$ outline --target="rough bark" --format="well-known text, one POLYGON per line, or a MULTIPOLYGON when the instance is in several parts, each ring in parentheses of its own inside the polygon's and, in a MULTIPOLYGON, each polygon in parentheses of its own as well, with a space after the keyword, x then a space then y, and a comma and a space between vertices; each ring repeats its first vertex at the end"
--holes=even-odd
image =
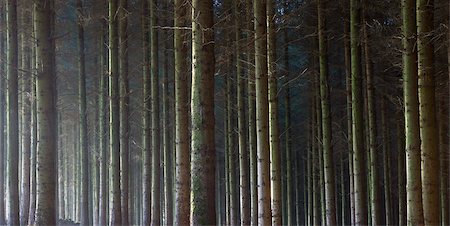
POLYGON ((37 184, 36 191, 37 196, 36 201, 37 202, 35 223, 38 225, 56 225, 56 209, 55 205, 56 193, 56 157, 57 153, 56 146, 57 135, 56 133, 57 123, 56 119, 55 86, 55 46, 53 38, 54 11, 54 1, 50 0, 44 1, 36 1, 34 7, 36 39, 37 48, 36 53, 38 57, 37 64, 36 92, 37 100, 37 113, 39 133, 38 134, 38 147, 36 167, 38 169, 36 175, 37 184))
POLYGON ((353 167, 354 175, 353 179, 354 183, 355 209, 355 224, 367 224, 367 210, 366 187, 365 154, 364 137, 363 104, 361 65, 361 55, 360 30, 360 20, 361 0, 350 0, 350 41, 352 89, 352 109, 353 153, 353 167))
POLYGON ((270 190, 270 157, 269 134, 269 120, 268 97, 268 81, 267 48, 267 38, 266 34, 267 30, 266 21, 266 0, 254 0, 253 4, 254 8, 255 51, 255 74, 256 84, 255 88, 256 98, 256 115, 257 147, 257 160, 258 208, 258 225, 271 225, 270 190))
POLYGON ((335 181, 333 156, 332 141, 331 113, 330 106, 328 64, 327 42, 326 31, 325 9, 326 5, 326 0, 319 0, 317 4, 318 14, 318 36, 320 83, 320 96, 322 120, 322 133, 324 177, 325 195, 325 203, 321 203, 325 206, 326 212, 326 221, 322 224, 331 225, 335 225, 336 223, 335 181))
MULTIPOLYGON (((0 145, 0 169, 4 169, 5 163, 5 156, 6 146, 4 145, 5 141, 5 109, 6 81, 4 78, 0 78, 0 145)), ((0 13, 1 11, 0 20, 0 26, 5 28, 6 24, 6 19, 5 15, 6 9, 6 5, 3 1, 0 5, 0 13)), ((0 225, 6 224, 5 211, 5 202, 2 200, 0 200, 0 225)), ((6 52, 6 36, 4 31, 0 35, 0 53, 2 54, 6 52)), ((6 65, 4 62, 0 62, 0 73, 6 74, 6 65)), ((0 174, 0 184, 4 184, 5 182, 6 173, 2 171, 0 174)), ((5 197, 5 187, 0 185, 0 197, 5 197)))
POLYGON ((110 126, 109 131, 109 198, 109 225, 121 225, 120 177, 120 147, 119 143, 120 139, 120 111, 119 107, 120 103, 119 90, 119 53, 118 22, 119 18, 117 17, 118 5, 119 0, 109 0, 109 97, 109 105, 110 109, 109 114, 109 122, 110 126))
MULTIPOLYGON (((272 225, 282 225, 282 206, 281 167, 281 159, 279 143, 278 112, 278 97, 277 99, 278 91, 277 85, 276 56, 276 36, 275 29, 276 31, 275 18, 275 5, 274 0, 267 0, 267 44, 268 84, 269 120, 270 153, 270 176, 271 182, 270 186, 271 190, 271 197, 272 225)), ((260 54, 264 55, 264 53, 256 53, 260 54)), ((259 107, 265 106, 263 105, 259 107)))
POLYGON ((192 57, 193 61, 192 66, 191 120, 192 126, 191 161, 191 224, 200 225, 216 224, 215 189, 215 164, 216 162, 214 130, 214 73, 215 69, 214 46, 213 15, 213 4, 212 0, 194 0, 192 3, 192 57))
POLYGON ((15 225, 19 224, 19 189, 18 185, 19 143, 18 99, 18 48, 17 15, 17 0, 8 0, 7 3, 7 74, 6 105, 7 109, 6 113, 7 149, 6 171, 7 172, 6 214, 9 225, 15 225))
MULTIPOLYGON (((238 132, 239 154, 239 174, 240 216, 240 225, 250 225, 250 201, 249 178, 249 172, 248 151, 246 131, 247 127, 246 121, 245 100, 245 76, 242 63, 243 59, 242 45, 241 41, 242 35, 242 28, 241 30, 242 23, 238 16, 242 11, 243 2, 235 1, 234 4, 234 9, 235 41, 234 52, 236 60, 237 88, 237 98, 238 120, 238 132)), ((249 38, 250 36, 247 32, 244 37, 249 38)))
POLYGON ((405 139, 406 161, 406 177, 407 223, 409 225, 424 225, 423 216, 421 178, 420 140, 419 129, 419 118, 418 87, 417 61, 416 42, 416 24, 415 1, 411 0, 402 0, 402 38, 403 52, 402 56, 403 66, 404 109, 405 115, 405 139))
POLYGON ((151 90, 150 67, 150 38, 149 15, 149 8, 148 1, 142 1, 142 23, 143 61, 143 153, 143 163, 142 169, 143 176, 142 181, 143 185, 142 190, 142 195, 143 203, 142 201, 143 213, 142 220, 144 225, 150 225, 151 221, 151 143, 152 145, 151 136, 151 90))
MULTIPOLYGON (((189 101, 188 96, 188 75, 187 54, 188 50, 187 43, 187 39, 186 35, 188 32, 182 29, 174 29, 175 73, 175 95, 176 117, 175 115, 176 131, 175 136, 176 144, 175 189, 175 198, 174 221, 174 225, 188 225, 190 221, 189 222, 190 205, 189 207, 190 195, 190 161, 189 154, 190 150, 189 129, 189 112, 188 105, 189 101)), ((186 27, 188 23, 188 2, 184 0, 175 0, 174 5, 174 27, 186 27)))
POLYGON ((431 34, 434 29, 434 0, 418 0, 416 7, 417 34, 418 64, 418 84, 420 137, 421 141, 422 185, 423 208, 424 214, 424 224, 429 225, 437 225, 439 222, 440 211, 439 206, 439 159, 438 136, 438 129, 436 119, 435 81, 434 66, 434 48, 431 34))
POLYGON ((78 18, 77 24, 78 34, 77 38, 78 48, 78 100, 79 113, 80 133, 79 135, 80 143, 79 151, 81 155, 80 164, 81 162, 81 190, 80 209, 81 219, 80 223, 83 225, 89 225, 88 202, 88 185, 89 181, 88 168, 89 167, 88 160, 88 155, 87 120, 86 97, 86 78, 85 55, 84 30, 83 6, 81 0, 77 0, 76 5, 77 14, 78 18))
POLYGON ((119 0, 119 23, 119 59, 120 81, 120 179, 121 201, 121 215, 122 225, 129 225, 129 209, 128 205, 129 201, 129 128, 129 92, 128 65, 128 0, 119 0))

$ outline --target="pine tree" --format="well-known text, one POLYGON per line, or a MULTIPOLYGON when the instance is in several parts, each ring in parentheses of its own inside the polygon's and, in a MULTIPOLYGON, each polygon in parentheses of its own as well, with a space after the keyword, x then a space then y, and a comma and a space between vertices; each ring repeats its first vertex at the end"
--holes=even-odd
POLYGON ((355 210, 355 224, 367 224, 367 213, 366 190, 365 154, 364 138, 363 103, 362 85, 361 66, 361 44, 359 39, 360 37, 360 20, 361 0, 350 0, 350 37, 351 59, 352 94, 352 111, 353 151, 353 160, 354 182, 355 210))
POLYGON ((403 61, 403 76, 404 98, 405 126, 406 170, 406 181, 407 219, 407 224, 412 225, 421 225, 424 223, 423 219, 421 177, 420 143, 419 126, 419 116, 418 89, 417 54, 415 46, 416 40, 416 24, 415 1, 411 0, 402 0, 402 35, 403 53, 402 57, 403 61))
POLYGON ((282 205, 281 166, 281 159, 279 143, 278 112, 278 96, 276 63, 276 39, 275 32, 276 28, 275 21, 275 7, 274 0, 267 0, 267 42, 268 84, 269 121, 270 151, 270 168, 271 170, 270 175, 271 183, 270 185, 271 191, 272 225, 282 225, 282 205))
POLYGON ((434 68, 434 49, 431 34, 434 28, 434 0, 418 0, 416 7, 417 18, 416 16, 417 26, 418 74, 419 82, 418 86, 420 135, 421 142, 422 184, 423 209, 424 213, 424 224, 429 225, 438 225, 440 215, 439 206, 439 162, 438 133, 436 119, 435 81, 434 68))
POLYGON ((174 0, 174 27, 176 28, 174 31, 174 48, 175 54, 174 58, 175 70, 175 98, 176 112, 175 116, 176 128, 175 138, 176 144, 175 187, 175 198, 174 221, 174 225, 188 225, 190 221, 189 222, 190 207, 189 203, 190 199, 190 162, 189 153, 190 149, 189 134, 188 86, 187 53, 188 52, 186 32, 182 27, 186 27, 188 23, 188 2, 184 0, 174 0))
POLYGON ((57 138, 56 129, 56 122, 55 83, 55 44, 53 39, 54 11, 54 1, 50 0, 44 1, 34 1, 35 32, 36 38, 37 74, 36 81, 37 111, 38 125, 39 131, 37 139, 39 140, 36 164, 37 171, 36 176, 37 185, 36 186, 36 201, 37 205, 36 208, 35 223, 38 225, 56 225, 56 209, 55 205, 56 179, 56 157, 57 151, 56 142, 57 138))
POLYGON ((191 119, 192 126, 191 137, 191 204, 191 224, 200 225, 208 225, 216 224, 215 189, 215 163, 216 163, 214 135, 214 72, 215 68, 214 47, 213 12, 213 4, 212 0, 194 0, 192 3, 192 61, 193 59, 192 70, 191 119))

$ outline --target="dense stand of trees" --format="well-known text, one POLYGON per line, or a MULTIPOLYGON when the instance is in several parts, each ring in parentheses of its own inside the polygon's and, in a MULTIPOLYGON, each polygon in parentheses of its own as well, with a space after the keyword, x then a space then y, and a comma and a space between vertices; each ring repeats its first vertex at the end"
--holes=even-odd
POLYGON ((446 0, 402 0, 397 2, 350 0, 335 1, 323 0, 98 0, 94 1, 78 0, 4 0, 0 5, 0 225, 49 225, 66 224, 97 225, 425 225, 448 225, 450 221, 449 152, 450 5, 446 0))

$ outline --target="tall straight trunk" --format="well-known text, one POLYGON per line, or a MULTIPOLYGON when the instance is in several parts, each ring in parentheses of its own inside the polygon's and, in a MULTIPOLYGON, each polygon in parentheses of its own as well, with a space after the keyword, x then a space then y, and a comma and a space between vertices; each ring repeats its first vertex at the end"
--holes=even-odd
POLYGON ((149 0, 150 14, 150 59, 151 95, 151 111, 152 129, 151 127, 152 135, 152 170, 151 213, 151 219, 152 225, 160 225, 160 203, 161 199, 160 188, 160 130, 159 122, 160 124, 159 109, 159 76, 158 69, 159 71, 158 58, 158 34, 156 9, 157 0, 149 0))
POLYGON ((248 142, 249 150, 250 172, 250 224, 255 226, 258 222, 258 203, 257 180, 257 155, 256 157, 257 150, 256 127, 256 106, 255 73, 255 69, 253 66, 255 61, 254 46, 254 23, 253 4, 253 0, 246 0, 246 7, 247 35, 248 39, 247 40, 248 45, 247 52, 247 61, 249 62, 247 91, 248 93, 248 142))
MULTIPOLYGON (((272 215, 272 225, 282 225, 282 206, 281 167, 281 159, 279 143, 278 112, 278 101, 277 94, 278 96, 276 62, 276 36, 275 32, 276 28, 275 21, 275 7, 274 0, 267 0, 267 45, 268 80, 269 121, 270 151, 270 164, 271 173, 270 171, 271 186, 270 184, 271 191, 270 195, 271 199, 272 215)), ((256 53, 259 54, 266 55, 263 53, 256 53)))
POLYGON ((122 225, 129 225, 129 209, 128 205, 129 199, 129 126, 129 90, 128 67, 128 0, 120 0, 119 3, 119 43, 119 59, 120 81, 120 179, 121 201, 121 215, 122 225))
POLYGON ((381 195, 380 188, 378 184, 380 180, 378 169, 378 155, 377 151, 378 147, 377 138, 376 103, 375 88, 373 70, 373 66, 371 56, 369 33, 366 23, 366 18, 365 11, 366 6, 364 4, 363 9, 364 7, 363 23, 362 27, 363 31, 364 55, 365 67, 367 102, 368 126, 368 135, 370 162, 369 160, 370 168, 370 180, 369 184, 370 190, 370 199, 371 221, 373 225, 377 225, 381 224, 381 195))
POLYGON ((256 98, 256 111, 257 145, 257 164, 258 204, 258 225, 271 225, 271 215, 270 200, 271 196, 270 191, 270 157, 269 134, 269 120, 268 97, 268 77, 267 52, 267 38, 266 34, 267 28, 266 23, 267 19, 266 14, 266 4, 267 0, 254 0, 253 4, 254 8, 255 50, 255 74, 256 84, 255 88, 256 98))
POLYGON ((151 153, 151 147, 152 143, 151 136, 151 90, 150 67, 150 35, 149 12, 149 8, 148 1, 144 0, 142 3, 142 26, 143 58, 143 153, 143 176, 142 180, 143 184, 142 190, 143 200, 142 204, 143 208, 143 225, 151 225, 151 153))
MULTIPOLYGON (((30 126, 31 124, 30 159, 30 200, 28 222, 29 225, 33 225, 35 221, 36 199, 36 167, 37 141, 37 117, 36 112, 37 114, 36 103, 36 86, 35 84, 36 80, 33 76, 31 83, 31 119, 30 126)), ((32 54, 33 59, 32 62, 32 69, 35 69, 35 54, 32 54)), ((64 191, 67 192, 66 186, 64 191)), ((67 179, 65 177, 65 182, 67 179)), ((67 168, 67 165, 64 167, 67 168)))
MULTIPOLYGON (((190 201, 190 162, 189 153, 190 149, 189 130, 189 112, 188 105, 189 101, 188 96, 188 77, 190 76, 188 73, 187 51, 188 53, 187 36, 188 32, 182 29, 175 29, 174 32, 175 88, 175 102, 176 112, 175 116, 176 130, 175 136, 176 144, 175 151, 176 149, 175 180, 175 197, 174 220, 174 225, 189 225, 190 201)), ((174 27, 186 27, 188 24, 188 5, 186 0, 174 0, 174 27)))
POLYGON ((8 0, 7 3, 7 80, 6 105, 7 109, 6 116, 7 126, 6 124, 7 138, 7 160, 6 164, 7 180, 6 205, 6 214, 9 225, 15 225, 19 224, 19 199, 18 174, 19 154, 19 136, 18 131, 19 127, 18 118, 18 50, 17 17, 17 0, 8 0))
MULTIPOLYGON (((314 203, 313 200, 314 184, 313 186, 314 181, 313 176, 313 158, 314 152, 313 141, 314 137, 312 134, 313 127, 311 121, 313 120, 311 116, 312 116, 312 112, 310 112, 309 122, 308 129, 308 139, 307 160, 307 179, 306 177, 307 183, 307 220, 305 221, 305 225, 312 225, 313 223, 313 212, 314 214, 313 207, 314 203)), ((311 106, 313 105, 312 103, 311 106)))
POLYGON ((384 197, 385 223, 387 225, 391 225, 394 223, 393 218, 393 205, 391 205, 391 186, 390 163, 391 159, 390 154, 390 134, 389 125, 390 125, 388 116, 389 114, 389 107, 387 97, 383 96, 381 100, 381 127, 383 146, 383 176, 384 184, 383 182, 384 193, 383 191, 384 197))
POLYGON ((332 142, 332 136, 331 117, 328 74, 328 57, 327 48, 326 25, 325 14, 326 0, 319 0, 317 4, 318 10, 318 31, 319 53, 320 88, 320 96, 322 120, 322 133, 323 155, 324 180, 325 192, 325 203, 321 204, 325 205, 326 212, 326 221, 322 224, 331 225, 335 225, 336 223, 335 181, 334 168, 332 142))
POLYGON ((416 16, 417 26, 418 71, 419 85, 418 89, 419 103, 419 119, 420 125, 422 176, 422 190, 424 217, 424 224, 429 225, 437 225, 439 222, 440 211, 439 210, 439 158, 438 135, 438 129, 436 121, 435 79, 434 70, 434 48, 431 33, 434 28, 434 0, 418 0, 416 7, 417 18, 416 16))
POLYGON ((348 165, 349 191, 349 195, 350 207, 349 205, 350 213, 350 221, 346 223, 349 224, 354 225, 355 213, 355 204, 354 187, 354 183, 353 154, 353 145, 352 122, 352 89, 351 66, 351 61, 349 29, 349 23, 345 21, 344 28, 345 35, 344 40, 344 59, 345 63, 346 83, 346 104, 347 126, 347 135, 348 157, 348 165))
MULTIPOLYGON (((99 142, 99 150, 100 156, 99 173, 100 177, 99 184, 99 219, 98 221, 99 225, 107 225, 107 209, 108 197, 107 186, 108 182, 107 161, 107 155, 108 151, 107 146, 107 135, 108 137, 107 128, 107 109, 106 105, 108 88, 107 65, 107 61, 106 40, 107 42, 106 33, 106 23, 100 20, 99 51, 100 58, 99 61, 99 94, 98 98, 99 118, 98 124, 99 142)), ((100 8, 102 12, 106 12, 106 1, 102 0, 100 8)))
POLYGON ((397 120, 397 157, 398 165, 397 163, 398 183, 398 225, 406 225, 407 221, 406 220, 406 213, 407 209, 406 202, 407 204, 406 195, 406 170, 405 147, 405 134, 404 130, 405 128, 404 123, 404 119, 402 118, 397 120))
MULTIPOLYGON (((240 216, 240 225, 250 225, 250 201, 249 178, 249 172, 248 151, 246 131, 247 126, 246 122, 245 99, 245 77, 242 63, 243 57, 242 46, 241 42, 242 34, 241 28, 242 24, 238 15, 242 12, 243 4, 235 0, 234 5, 235 41, 234 52, 236 61, 237 89, 238 130, 239 156, 239 184, 240 216)), ((250 36, 247 32, 244 37, 249 38, 250 36)))
POLYGON ((86 99, 86 80, 85 57, 84 30, 84 24, 82 0, 77 0, 76 4, 76 8, 78 17, 78 40, 78 75, 79 79, 78 88, 78 95, 80 132, 79 136, 80 140, 80 144, 79 151, 81 155, 81 182, 81 192, 80 190, 81 198, 80 209, 81 217, 81 225, 89 225, 88 196, 88 186, 89 180, 88 169, 89 171, 88 156, 87 118, 86 99))
POLYGON ((120 148, 119 144, 120 136, 120 118, 119 106, 120 102, 119 93, 119 54, 118 21, 119 19, 116 15, 118 8, 118 0, 109 0, 109 74, 109 97, 110 95, 109 104, 110 110, 109 115, 110 117, 109 122, 110 126, 109 131, 109 189, 109 225, 121 225, 121 214, 120 185, 120 148))
MULTIPOLYGON (((287 215, 286 224, 291 225, 295 223, 299 224, 300 208, 296 205, 296 201, 300 200, 298 190, 300 189, 298 186, 298 178, 297 174, 298 170, 298 159, 295 153, 293 155, 291 148, 292 144, 291 139, 291 96, 289 82, 290 77, 289 68, 289 49, 288 28, 283 29, 284 37, 284 54, 285 74, 285 78, 286 84, 288 84, 285 88, 285 96, 284 100, 285 106, 285 130, 284 134, 285 138, 285 148, 286 170, 286 207, 287 215), (291 159, 294 155, 295 157, 291 159)), ((287 1, 285 6, 287 9, 287 1)))
POLYGON ((353 143, 353 167, 354 175, 353 179, 354 183, 355 209, 355 224, 367 224, 367 210, 366 187, 365 155, 364 136, 364 127, 363 114, 364 108, 362 88, 363 88, 362 82, 361 67, 360 26, 360 20, 361 0, 350 0, 350 41, 352 89, 352 127, 353 135, 352 133, 353 143))
MULTIPOLYGON (((4 169, 5 161, 5 153, 6 149, 5 140, 5 130, 4 132, 5 124, 5 109, 6 81, 4 78, 0 78, 0 169, 4 169)), ((0 20, 0 26, 5 28, 6 23, 6 19, 5 15, 6 9, 6 5, 3 1, 0 5, 0 13, 1 11, 0 20)), ((6 36, 4 31, 0 35, 0 53, 3 57, 6 52, 6 36)), ((5 211, 5 202, 3 198, 0 202, 0 225, 6 224, 5 211)), ((0 62, 0 73, 6 74, 6 65, 4 62, 0 62)), ((0 174, 0 184, 4 185, 6 173, 2 171, 0 174)), ((5 193, 4 186, 0 186, 0 197, 5 197, 5 193)))
POLYGON ((416 46, 416 16, 415 11, 416 1, 412 0, 402 0, 402 38, 403 52, 402 56, 403 68, 404 110, 405 124, 405 139, 406 161, 406 179, 407 221, 406 223, 410 225, 423 225, 424 221, 423 216, 421 178, 420 136, 419 133, 419 118, 418 87, 417 57, 416 46))
POLYGON ((37 47, 36 54, 38 58, 37 63, 36 91, 37 101, 37 112, 38 126, 39 130, 37 140, 39 139, 36 166, 37 170, 36 177, 37 185, 36 190, 37 196, 36 200, 37 204, 36 210, 35 221, 37 225, 56 225, 56 209, 55 205, 56 193, 56 154, 57 156, 56 143, 57 135, 56 133, 57 123, 55 83, 55 44, 53 39, 54 13, 54 1, 48 0, 46 1, 39 1, 34 2, 34 12, 35 20, 34 22, 37 47))
MULTIPOLYGON (((323 144, 322 121, 322 109, 320 91, 320 77, 314 77, 315 96, 314 96, 316 103, 315 107, 316 119, 316 125, 317 127, 315 135, 316 139, 316 143, 318 154, 317 159, 319 179, 318 185, 320 201, 320 222, 326 225, 326 215, 325 194, 324 171, 323 144)), ((315 66, 318 58, 314 57, 314 66, 315 66)))
MULTIPOLYGON (((25 225, 28 224, 28 220, 30 200, 30 146, 31 130, 30 132, 31 112, 31 107, 30 88, 32 80, 31 69, 31 53, 30 46, 31 44, 29 40, 31 35, 27 29, 22 29, 21 35, 22 37, 21 49, 22 57, 21 63, 22 73, 22 83, 21 92, 22 100, 21 113, 22 111, 21 120, 22 129, 21 136, 21 152, 22 150, 21 173, 20 206, 20 223, 25 225)), ((30 15, 24 8, 21 13, 21 24, 23 27, 31 25, 30 15)))
POLYGON ((192 68, 191 119, 192 126, 191 161, 191 218, 191 224, 199 225, 212 224, 216 224, 215 191, 215 166, 216 160, 214 132, 214 73, 215 69, 214 46, 213 13, 213 4, 212 0, 194 0, 192 3, 192 57, 193 61, 192 68))
MULTIPOLYGON (((449 124, 448 113, 448 95, 449 97, 448 89, 444 89, 439 102, 439 136, 440 168, 440 173, 439 177, 440 181, 440 197, 441 225, 449 225, 449 201, 448 190, 449 186, 448 177, 449 167, 448 163, 449 149, 449 129, 448 122, 449 124)), ((447 80, 445 77, 443 81, 447 80)))
MULTIPOLYGON (((164 41, 164 70, 163 93, 163 122, 164 120, 163 129, 163 136, 164 149, 163 153, 164 165, 164 213, 165 218, 163 224, 166 225, 173 225, 173 174, 174 176, 173 168, 173 152, 172 143, 173 145, 172 133, 173 127, 171 123, 170 95, 170 91, 172 88, 169 81, 170 80, 169 75, 169 50, 169 42, 171 39, 164 41)), ((166 30, 163 35, 170 37, 171 34, 166 30)), ((164 7, 169 10, 168 4, 164 7)), ((170 25, 166 23, 167 26, 171 26, 170 25)))
POLYGON ((313 189, 312 193, 313 205, 313 216, 312 225, 321 225, 321 215, 322 217, 321 210, 320 195, 321 191, 320 184, 320 170, 316 170, 320 167, 319 165, 319 157, 320 155, 318 135, 318 129, 319 127, 317 123, 317 104, 319 104, 315 95, 315 92, 313 92, 312 100, 313 102, 311 111, 312 117, 311 127, 312 127, 311 133, 312 143, 312 159, 311 174, 313 178, 313 189))

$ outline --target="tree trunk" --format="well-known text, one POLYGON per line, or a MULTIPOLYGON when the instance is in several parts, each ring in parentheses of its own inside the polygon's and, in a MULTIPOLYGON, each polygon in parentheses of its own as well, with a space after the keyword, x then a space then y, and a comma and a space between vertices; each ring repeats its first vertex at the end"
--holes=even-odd
MULTIPOLYGON (((99 151, 100 155, 99 162, 100 160, 99 169, 100 180, 99 183, 99 225, 107 225, 107 213, 108 193, 107 188, 108 180, 107 157, 108 153, 107 140, 108 135, 107 128, 108 128, 107 123, 107 112, 108 110, 106 106, 108 87, 109 82, 107 78, 107 53, 106 49, 107 44, 106 31, 106 24, 103 20, 100 23, 99 52, 100 58, 98 67, 100 68, 99 80, 99 94, 98 98, 99 112, 99 119, 98 123, 99 129, 99 151)), ((100 8, 102 12, 106 12, 106 2, 102 0, 100 8)))
MULTIPOLYGON (((275 5, 274 0, 267 0, 267 48, 268 78, 269 86, 268 84, 269 118, 270 153, 271 172, 270 176, 271 182, 271 197, 272 217, 272 225, 282 225, 282 198, 281 175, 281 159, 279 143, 278 112, 278 96, 276 64, 276 36, 275 32, 276 28, 275 21, 275 5)), ((260 54, 264 55, 264 53, 255 53, 260 54)), ((263 105, 259 107, 265 106, 263 105)))
POLYGON ((157 4, 157 0, 149 0, 150 12, 150 51, 151 49, 150 58, 151 59, 150 66, 151 88, 151 104, 152 136, 152 173, 151 212, 151 219, 152 225, 160 225, 160 203, 161 199, 160 188, 160 129, 159 122, 160 124, 159 109, 159 67, 158 63, 159 59, 158 48, 158 40, 157 15, 156 10, 157 4))
POLYGON ((318 31, 319 53, 320 84, 320 93, 322 121, 322 129, 323 159, 325 195, 325 203, 321 203, 326 207, 326 221, 322 224, 331 225, 335 225, 336 223, 335 181, 334 168, 332 142, 332 135, 330 103, 328 73, 328 57, 327 48, 326 25, 325 14, 326 0, 319 0, 317 4, 318 10, 318 31))
POLYGON ((349 23, 345 21, 344 30, 345 34, 344 41, 344 55, 346 78, 346 97, 347 129, 347 135, 348 157, 348 169, 349 185, 350 217, 350 221, 345 223, 349 224, 354 225, 355 215, 355 207, 354 184, 354 180, 353 157, 354 156, 353 149, 353 145, 352 122, 353 122, 352 117, 352 95, 351 60, 350 40, 349 33, 349 23))
POLYGON ((350 9, 350 36, 351 58, 352 95, 352 115, 353 147, 354 154, 353 155, 354 186, 355 206, 355 224, 367 224, 367 210, 366 187, 365 155, 364 136, 364 129, 363 112, 364 107, 362 89, 361 61, 360 34, 359 30, 360 28, 360 16, 361 0, 351 0, 350 9))
POLYGON ((269 135, 269 120, 268 97, 268 75, 267 60, 266 56, 267 52, 267 40, 266 33, 267 29, 266 24, 266 0, 256 1, 253 2, 254 6, 254 13, 255 21, 254 25, 255 33, 255 63, 256 93, 256 111, 257 145, 257 154, 258 208, 258 225, 271 225, 271 221, 270 194, 270 158, 269 135))
POLYGON ((118 0, 109 0, 109 74, 109 91, 110 101, 109 99, 110 110, 109 114, 110 116, 109 123, 110 121, 109 135, 110 147, 109 177, 109 195, 110 200, 109 209, 109 225, 121 225, 121 218, 120 187, 120 148, 119 144, 120 136, 120 118, 119 106, 120 102, 119 91, 119 59, 118 18, 116 15, 118 8, 118 0))
POLYGON ((77 0, 76 5, 77 14, 78 18, 78 63, 78 74, 79 78, 78 88, 79 114, 80 132, 79 136, 80 140, 80 146, 78 150, 81 154, 81 192, 80 190, 81 198, 80 209, 81 215, 81 225, 89 225, 88 202, 88 188, 89 178, 88 171, 89 167, 88 160, 87 119, 86 98, 86 88, 85 55, 84 32, 84 21, 82 1, 81 0, 77 0))
MULTIPOLYGON (((239 185, 240 205, 240 225, 250 225, 250 201, 249 178, 249 174, 248 149, 246 137, 246 128, 248 125, 246 124, 245 97, 245 77, 242 64, 243 58, 241 39, 242 37, 242 31, 241 29, 242 23, 239 18, 240 13, 242 13, 242 8, 243 4, 235 0, 234 5, 235 40, 234 52, 236 60, 237 90, 237 98, 238 120, 238 126, 239 158, 239 185)), ((247 39, 250 37, 249 33, 245 33, 247 39)))
POLYGON ((368 135, 370 162, 370 184, 369 182, 370 190, 370 199, 371 221, 372 225, 377 225, 381 224, 381 210, 380 187, 378 183, 380 179, 378 172, 378 155, 377 151, 378 147, 377 139, 376 104, 376 99, 373 70, 373 66, 371 57, 370 48, 369 32, 366 24, 365 5, 363 7, 363 34, 365 70, 366 81, 367 103, 368 125, 368 135))
MULTIPOLYGON (((164 196, 164 216, 165 216, 163 224, 166 225, 173 225, 173 174, 174 176, 173 168, 173 152, 174 148, 172 148, 173 141, 171 133, 173 129, 171 121, 170 96, 170 90, 174 88, 172 88, 169 82, 169 50, 169 41, 173 40, 170 38, 164 42, 164 70, 163 93, 163 118, 164 123, 163 126, 163 130, 164 138, 163 136, 164 149, 163 153, 164 153, 164 196)), ((167 31, 164 32, 165 37, 172 37, 171 34, 167 31)), ((168 4, 165 4, 165 9, 169 10, 168 4)), ((166 21, 166 26, 170 26, 166 21)))
MULTIPOLYGON (((186 35, 188 32, 182 29, 174 29, 175 73, 175 95, 176 115, 175 119, 176 125, 176 152, 175 177, 176 175, 175 193, 174 225, 189 225, 190 203, 190 160, 189 155, 190 151, 189 128, 189 112, 188 105, 189 101, 188 96, 188 72, 187 58, 188 52, 187 39, 186 35)), ((186 0, 175 0, 174 5, 174 27, 186 27, 188 24, 188 5, 186 0)))
POLYGON ((407 212, 406 203, 407 203, 406 196, 406 170, 405 147, 405 135, 404 131, 405 127, 404 125, 403 118, 397 120, 397 156, 398 166, 397 164, 398 170, 398 225, 406 225, 407 221, 406 220, 406 210, 407 212))
POLYGON ((36 1, 34 7, 36 39, 37 47, 36 54, 38 57, 36 87, 38 128, 39 128, 38 137, 38 147, 36 167, 38 169, 36 175, 37 186, 36 189, 37 196, 36 201, 37 203, 35 219, 37 225, 56 225, 56 219, 55 194, 56 190, 56 154, 57 156, 56 143, 57 138, 56 129, 56 102, 55 75, 55 44, 53 39, 54 11, 54 2, 51 0, 45 1, 36 1))
POLYGON ((191 158, 192 162, 191 167, 191 224, 199 225, 212 224, 216 224, 215 191, 215 165, 216 161, 214 131, 214 73, 215 69, 214 46, 213 15, 213 4, 212 0, 194 0, 192 3, 192 46, 193 50, 192 57, 193 61, 192 68, 192 73, 191 115, 192 129, 191 158))
MULTIPOLYGON (((5 104, 6 86, 7 88, 6 82, 7 82, 4 78, 0 78, 0 145, 0 169, 4 169, 6 152, 5 139, 5 108, 6 102, 5 104)), ((3 1, 0 5, 0 9, 1 13, 0 18, 0 27, 6 27, 6 17, 5 19, 6 5, 3 1)), ((0 225, 6 225, 5 210, 5 202, 3 198, 0 202, 0 225)), ((6 36, 4 31, 0 35, 0 53, 5 53, 7 48, 6 43, 6 36)), ((0 64, 0 73, 6 74, 7 65, 2 61, 0 64)), ((0 173, 0 184, 5 184, 6 173, 2 170, 0 173)), ((0 197, 5 197, 5 187, 0 185, 0 197)))
POLYGON ((129 199, 129 126, 129 92, 128 65, 128 0, 119 0, 119 32, 119 59, 120 81, 120 179, 121 201, 121 215, 122 225, 129 225, 129 209, 128 205, 129 199))
POLYGON ((402 9, 403 57, 403 74, 405 125, 406 173, 407 211, 407 224, 412 225, 423 225, 422 193, 421 182, 421 166, 420 151, 419 120, 418 85, 417 64, 416 39, 416 24, 415 1, 411 0, 402 0, 402 9))
POLYGON ((151 153, 151 147, 152 143, 151 132, 151 90, 150 67, 150 35, 149 12, 149 8, 148 1, 142 1, 142 31, 143 53, 143 123, 143 179, 142 177, 143 185, 142 191, 143 199, 142 205, 143 207, 142 220, 144 225, 151 225, 151 153))
POLYGON ((19 189, 18 185, 19 143, 18 102, 18 56, 17 11, 17 0, 8 0, 7 3, 7 81, 6 107, 7 105, 6 119, 7 123, 6 127, 7 135, 7 160, 6 164, 7 180, 6 205, 6 210, 8 222, 9 225, 15 225, 19 224, 19 189))
POLYGON ((417 27, 418 71, 419 85, 418 89, 419 103, 421 149, 422 177, 422 190, 424 217, 424 224, 429 225, 437 225, 439 222, 440 211, 439 210, 439 159, 438 136, 438 128, 436 122, 435 79, 434 70, 434 50, 431 33, 434 28, 433 20, 434 14, 434 0, 419 0, 417 3, 417 27))
POLYGON ((247 61, 249 62, 248 75, 248 87, 247 85, 248 93, 248 139, 250 167, 250 207, 251 211, 250 216, 250 224, 255 226, 258 222, 258 202, 257 179, 257 150, 256 127, 256 103, 255 96, 256 98, 255 81, 255 69, 253 66, 255 61, 254 46, 254 27, 253 0, 246 0, 246 14, 248 37, 247 61))
POLYGON ((383 96, 381 100, 381 126, 383 149, 383 177, 384 181, 383 185, 384 191, 384 199, 385 221, 385 225, 390 225, 394 224, 393 218, 393 205, 391 205, 391 186, 390 163, 391 159, 390 154, 390 133, 389 126, 390 124, 388 116, 389 114, 389 107, 387 97, 383 96))
MULTIPOLYGON (((31 74, 31 55, 30 46, 31 44, 29 40, 31 35, 27 29, 22 29, 21 36, 22 41, 21 45, 22 61, 21 59, 22 79, 22 85, 21 92, 22 100, 21 113, 22 111, 21 120, 22 129, 21 138, 22 160, 21 165, 21 169, 20 210, 20 223, 25 225, 28 224, 28 220, 30 200, 30 146, 31 130, 30 132, 31 114, 31 104, 30 91, 32 75, 31 74)), ((28 9, 23 9, 21 13, 21 24, 23 27, 31 25, 30 15, 26 10, 28 9)))

